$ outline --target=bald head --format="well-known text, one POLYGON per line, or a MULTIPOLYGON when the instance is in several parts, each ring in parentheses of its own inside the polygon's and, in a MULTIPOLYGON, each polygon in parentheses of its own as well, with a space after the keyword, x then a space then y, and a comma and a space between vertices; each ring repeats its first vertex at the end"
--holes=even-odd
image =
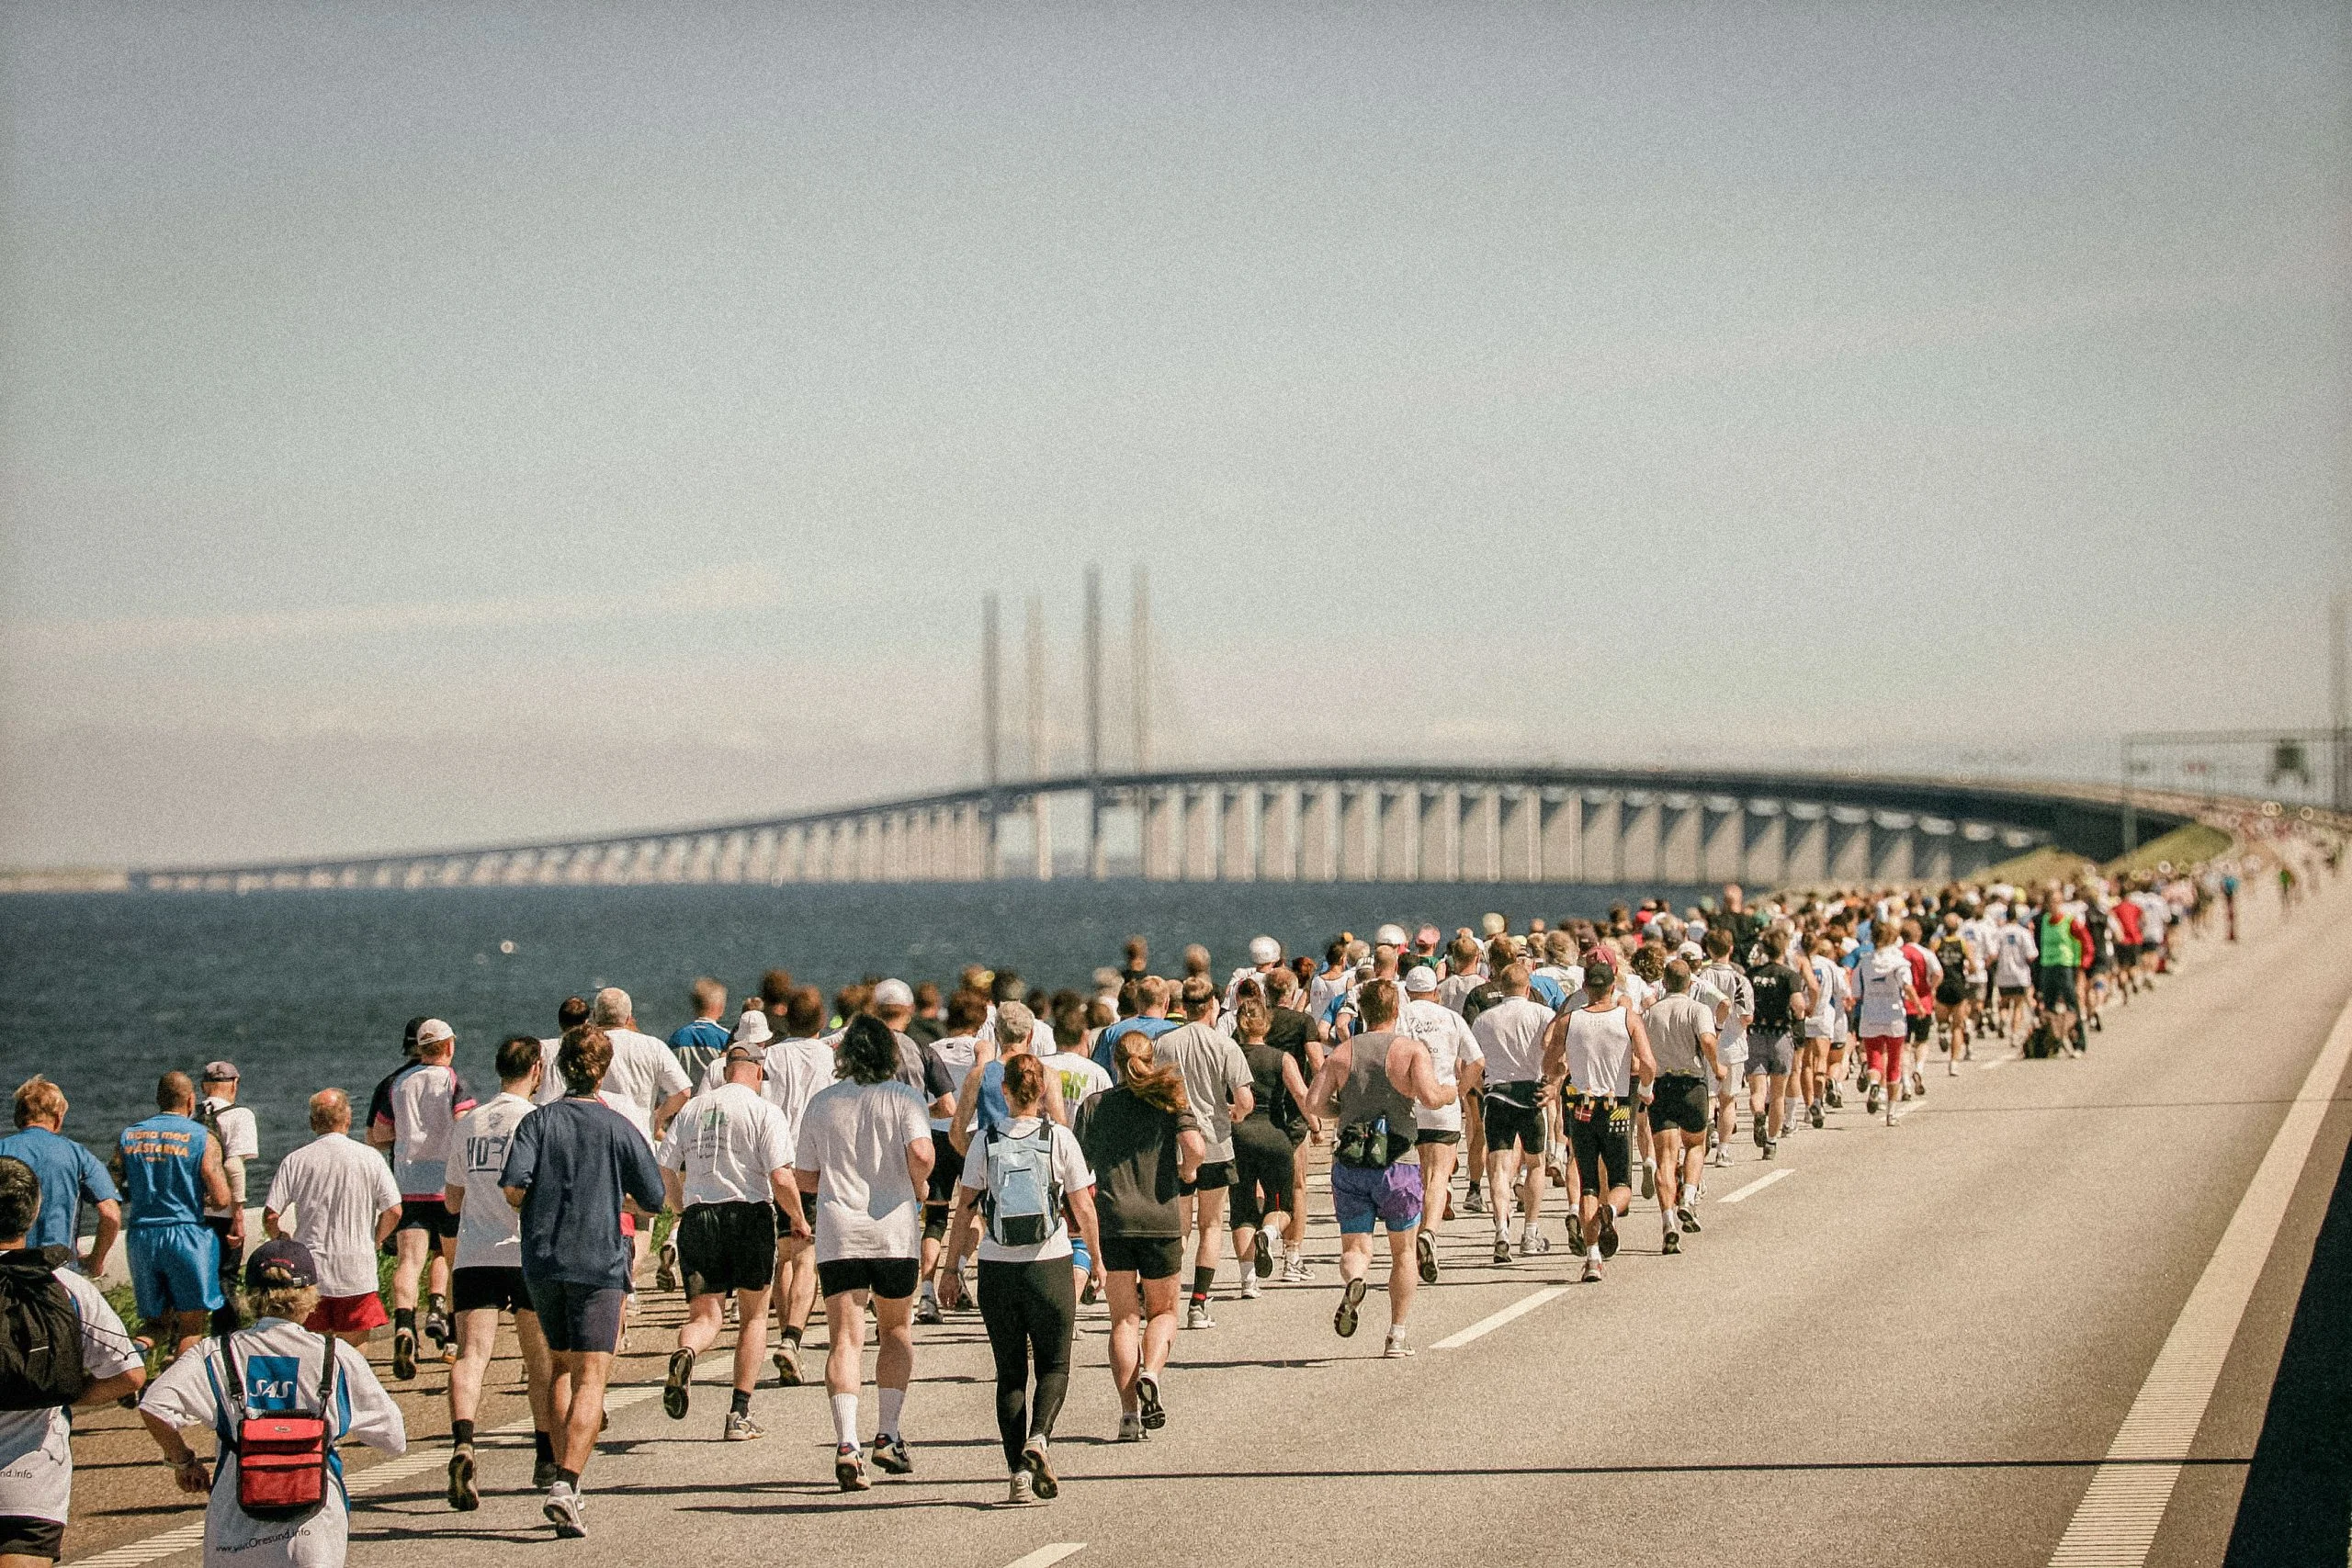
POLYGON ((175 1070, 163 1074, 158 1083, 156 1100, 159 1110, 167 1112, 187 1112, 194 1108, 196 1097, 195 1082, 186 1073, 175 1070))
POLYGON ((315 1093, 308 1102, 309 1123, 314 1134, 324 1134, 348 1132, 351 1120, 351 1110, 348 1096, 343 1089, 332 1088, 315 1093))

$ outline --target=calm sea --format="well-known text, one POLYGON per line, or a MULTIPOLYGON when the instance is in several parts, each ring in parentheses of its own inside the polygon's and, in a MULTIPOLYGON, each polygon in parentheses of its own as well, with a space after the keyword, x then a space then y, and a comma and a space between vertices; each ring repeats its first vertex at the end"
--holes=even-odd
POLYGON ((709 886, 308 892, 257 895, 29 895, 0 897, 0 1094, 38 1070, 62 1083, 72 1103, 66 1131, 105 1155, 120 1127, 152 1112, 158 1075, 225 1056, 242 1068, 243 1100, 256 1111, 265 1159, 251 1179, 256 1202, 273 1158, 308 1137, 304 1102, 319 1088, 342 1086, 359 1102, 398 1061, 401 1027, 418 1013, 446 1017, 457 1030, 458 1070, 481 1089, 497 1041, 512 1032, 550 1035, 563 997, 615 984, 631 992, 641 1028, 664 1036, 690 1017, 685 989, 695 976, 714 975, 742 997, 775 965, 828 992, 869 974, 946 982, 967 962, 1014 969, 1034 985, 1083 987, 1095 966, 1117 963, 1126 935, 1149 939, 1155 969, 1178 970, 1185 943, 1205 943, 1220 976, 1245 961, 1249 938, 1272 933, 1291 950, 1317 952, 1342 929, 1364 935, 1385 919, 1452 931, 1490 910, 1550 919, 1601 913, 1615 899, 1666 894, 1680 908, 1696 900, 1695 887, 1254 885, 1059 881, 938 886, 709 886))

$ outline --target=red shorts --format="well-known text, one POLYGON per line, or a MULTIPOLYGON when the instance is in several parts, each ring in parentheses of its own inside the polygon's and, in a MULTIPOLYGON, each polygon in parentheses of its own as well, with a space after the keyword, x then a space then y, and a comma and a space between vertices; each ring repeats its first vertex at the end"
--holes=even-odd
POLYGON ((633 1215, 624 1212, 619 1216, 620 1234, 625 1238, 633 1239, 636 1234, 636 1223, 633 1215))
POLYGON ((379 1295, 374 1292, 339 1297, 322 1297, 318 1306, 305 1321, 303 1326, 312 1333, 363 1333, 382 1325, 390 1321, 379 1295))
POLYGON ((1905 1040, 1903 1035, 1890 1036, 1865 1036, 1860 1041, 1870 1070, 1885 1081, 1892 1082, 1900 1077, 1903 1066, 1905 1040))

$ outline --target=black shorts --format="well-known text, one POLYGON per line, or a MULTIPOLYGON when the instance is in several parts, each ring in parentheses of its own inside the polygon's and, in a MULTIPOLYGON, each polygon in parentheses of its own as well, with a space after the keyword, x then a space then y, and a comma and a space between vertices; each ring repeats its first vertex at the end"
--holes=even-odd
POLYGON ((1201 1191, 1219 1190, 1231 1187, 1235 1180, 1235 1167, 1232 1161, 1204 1162, 1198 1168, 1194 1179, 1189 1182, 1180 1181, 1180 1193, 1189 1195, 1201 1191))
POLYGON ((24 1556, 56 1561, 61 1555, 64 1526, 60 1522, 23 1516, 0 1516, 0 1556, 24 1556))
POLYGON ((934 1207, 940 1212, 943 1228, 946 1211, 952 1207, 956 1188, 963 1168, 962 1158, 954 1156, 953 1145, 943 1133, 933 1132, 934 1149, 942 1156, 935 1162, 929 1175, 925 1198, 926 1218, 934 1207))
POLYGON ((1463 1139, 1463 1134, 1457 1130, 1437 1129, 1419 1129, 1416 1134, 1415 1145, 1419 1147, 1435 1145, 1459 1145, 1463 1139))
POLYGON ((1545 1117, 1541 1108, 1523 1105, 1488 1094, 1484 1100, 1486 1147, 1490 1151, 1502 1151, 1517 1146, 1540 1156, 1545 1146, 1545 1117))
POLYGON ((678 1223, 675 1238, 688 1297, 770 1289, 775 1273, 776 1211, 771 1202, 729 1201, 689 1206, 678 1223))
POLYGON ((1182 1266, 1182 1237, 1128 1237, 1102 1235, 1100 1265, 1106 1272, 1134 1272, 1146 1281, 1177 1277, 1182 1266))
POLYGON ((1932 1014, 1923 1013, 1917 1015, 1906 1015, 1906 1034, 1908 1041, 1914 1043, 1925 1043, 1931 1037, 1934 1021, 1932 1014))
POLYGON ((459 1217, 449 1213, 445 1201, 439 1198, 415 1198, 403 1196, 401 1202, 401 1213, 394 1231, 424 1230, 432 1238, 454 1240, 458 1232, 459 1217))
POLYGON ((1656 1079, 1655 1097, 1648 1112, 1650 1124, 1654 1132, 1674 1130, 1694 1136, 1703 1136, 1708 1125, 1710 1097, 1705 1080, 1695 1076, 1668 1075, 1656 1079))
POLYGON ((921 1276, 920 1259, 912 1258, 842 1258, 818 1264, 820 1294, 827 1298, 859 1290, 867 1290, 876 1298, 899 1301, 914 1296, 921 1276))
POLYGON ((1621 1101, 1613 1111, 1596 1101, 1589 1118, 1580 1120, 1572 1112, 1567 1118, 1570 1139, 1584 1192, 1601 1197, 1608 1190, 1629 1185, 1631 1106, 1621 1101))
POLYGON ((531 1280, 528 1285, 532 1306, 539 1320, 542 1334, 550 1351, 611 1354, 617 1348, 628 1291, 624 1289, 559 1280, 531 1280))
POLYGON ((2077 1005, 2075 971, 2070 968, 2052 966, 2037 971, 2036 991, 2041 1005, 2046 1009, 2073 1010, 2077 1005))
POLYGON ((2022 985, 2011 986, 2004 985, 1997 987, 1997 995, 2004 999, 2013 999, 2021 998, 2028 996, 2030 987, 2022 985))
POLYGON ((1259 1226, 1269 1213, 1292 1213, 1295 1198, 1295 1166, 1288 1142, 1263 1138, 1247 1140, 1236 1137, 1236 1178, 1229 1194, 1229 1223, 1234 1226, 1259 1226))
POLYGON ((493 1266, 454 1269, 451 1278, 451 1308, 458 1314, 481 1310, 502 1311, 517 1314, 537 1312, 520 1268, 493 1266))
POLYGON ((1969 998, 1969 989, 1965 981, 1949 976, 1938 985, 1934 999, 1939 1005, 1947 1007, 1956 1006, 1969 998))

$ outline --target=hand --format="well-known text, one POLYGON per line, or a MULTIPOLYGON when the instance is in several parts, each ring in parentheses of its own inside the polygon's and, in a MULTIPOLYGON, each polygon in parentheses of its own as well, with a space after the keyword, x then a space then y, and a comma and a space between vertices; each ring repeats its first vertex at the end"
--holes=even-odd
POLYGON ((942 1305, 950 1310, 956 1309, 960 1303, 962 1296, 962 1283, 959 1271, 953 1267, 944 1269, 937 1289, 938 1297, 942 1305))
POLYGON ((191 1452, 180 1460, 165 1461, 174 1469, 175 1484, 180 1492, 192 1495, 204 1495, 210 1491, 210 1480, 207 1466, 200 1457, 191 1452))
POLYGON ((796 1215, 787 1222, 787 1235, 796 1239, 806 1240, 812 1238, 813 1231, 806 1219, 796 1215))

